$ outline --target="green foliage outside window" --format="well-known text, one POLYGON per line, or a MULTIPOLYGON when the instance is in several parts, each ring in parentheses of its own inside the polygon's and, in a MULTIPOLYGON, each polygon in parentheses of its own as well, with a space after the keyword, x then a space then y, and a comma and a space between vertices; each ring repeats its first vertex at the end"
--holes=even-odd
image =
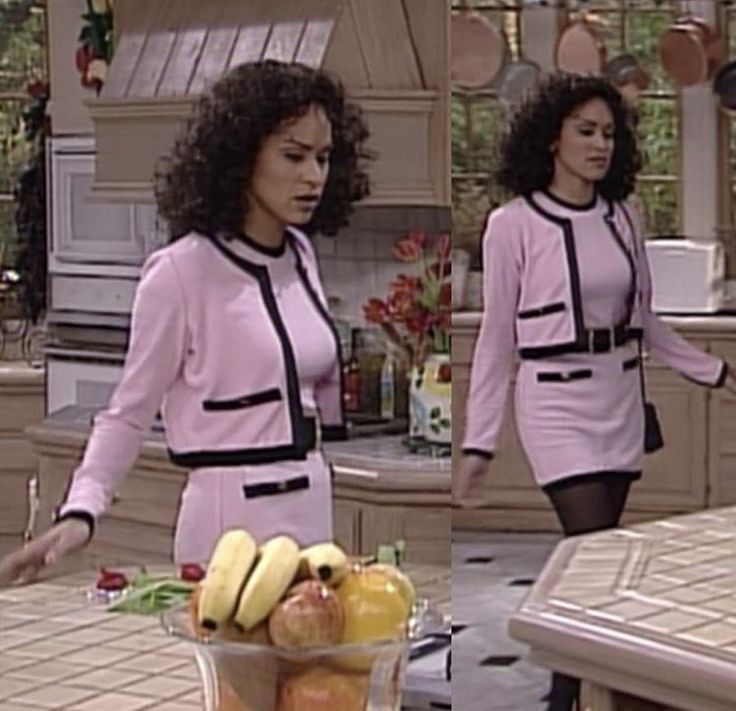
POLYGON ((38 0, 0 0, 0 267, 15 264, 16 244, 16 233, 12 195, 15 183, 30 155, 33 147, 23 136, 22 113, 29 100, 26 96, 26 85, 33 79, 45 79, 46 71, 44 13, 43 3, 38 0))

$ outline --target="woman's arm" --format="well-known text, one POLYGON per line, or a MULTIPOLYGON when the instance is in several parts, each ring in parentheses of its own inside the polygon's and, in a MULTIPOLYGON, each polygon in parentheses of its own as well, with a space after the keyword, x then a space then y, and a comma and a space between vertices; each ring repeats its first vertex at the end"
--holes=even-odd
POLYGON ((471 367, 469 392, 467 404, 463 452, 491 457, 496 447, 496 442, 503 420, 512 366, 516 349, 515 321, 519 297, 521 266, 521 242, 518 227, 506 210, 491 213, 483 239, 483 266, 484 302, 482 318, 471 367))
POLYGON ((60 516, 73 512, 86 512, 96 519, 106 510, 112 497, 137 458, 143 437, 147 434, 164 395, 178 374, 184 357, 187 335, 184 295, 171 255, 164 250, 151 255, 144 266, 133 306, 129 344, 122 376, 106 409, 96 415, 93 430, 88 442, 82 463, 75 471, 65 501, 58 511, 60 516))
POLYGON ((642 294, 642 322, 644 333, 643 348, 657 360, 675 370, 685 377, 701 385, 712 387, 721 387, 726 381, 728 374, 728 366, 725 361, 702 351, 691 344, 656 315, 651 309, 652 291, 651 274, 637 212, 628 207, 627 210, 632 220, 636 234, 636 243, 642 294))

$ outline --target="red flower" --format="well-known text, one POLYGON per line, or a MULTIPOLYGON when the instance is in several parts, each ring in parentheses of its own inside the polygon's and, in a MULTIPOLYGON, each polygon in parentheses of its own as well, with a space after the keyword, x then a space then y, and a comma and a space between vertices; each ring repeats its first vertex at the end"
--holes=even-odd
POLYGON ((423 250, 427 243, 427 235, 426 231, 422 230, 410 230, 406 239, 414 244, 418 247, 423 250))
POLYGON ((445 261, 449 260, 451 251, 451 238, 449 234, 440 234, 437 238, 436 246, 438 258, 445 261))
POLYGON ((394 247, 393 252, 394 257, 401 262, 410 263, 416 262, 420 259, 422 252, 422 248, 410 239, 402 239, 397 242, 394 247))
POLYGON ((380 299, 376 298, 370 298, 367 303, 363 305, 363 310, 366 321, 380 325, 386 321, 388 314, 388 305, 380 299))
POLYGON ((89 45, 83 44, 77 48, 75 56, 75 61, 77 69, 81 74, 85 74, 90 62, 94 59, 93 50, 89 45))
POLYGON ((451 307, 451 286, 449 283, 441 284, 439 299, 440 306, 445 307, 451 307))

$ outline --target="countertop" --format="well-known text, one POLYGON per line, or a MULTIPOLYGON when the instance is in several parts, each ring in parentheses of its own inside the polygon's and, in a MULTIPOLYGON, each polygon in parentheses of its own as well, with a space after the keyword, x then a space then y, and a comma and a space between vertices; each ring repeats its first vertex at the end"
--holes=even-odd
POLYGON ((678 708, 702 711, 734 711, 736 703, 736 505, 567 539, 559 544, 518 612, 512 618, 509 629, 514 637, 531 645, 531 658, 546 666, 678 708))
MULTIPOLYGON (((0 708, 4 711, 25 711, 47 709, 70 711, 188 711, 201 710, 198 674, 190 644, 167 637, 156 618, 105 612, 103 604, 88 601, 87 592, 94 583, 95 573, 83 572, 26 586, 0 590, 0 708)), ((448 616, 450 611, 450 569, 407 565, 406 570, 412 577, 421 596, 430 598, 448 616)), ((150 572, 171 572, 170 568, 155 567, 150 572)))
MULTIPOLYGON (((713 314, 659 314, 661 319, 679 330, 687 330, 722 333, 730 331, 736 333, 736 316, 733 311, 713 314)), ((454 311, 452 315, 452 326, 460 328, 474 328, 478 326, 482 315, 482 311, 454 311)))
MULTIPOLYGON (((450 492, 451 456, 435 457, 425 454, 412 454, 402 443, 404 437, 400 435, 379 435, 324 443, 325 454, 335 469, 336 483, 363 488, 415 491, 432 490, 440 492, 450 492)), ((41 439, 59 444, 84 446, 91 429, 91 418, 99 408, 71 405, 50 415, 41 423, 28 428, 27 432, 33 440, 41 439)), ((145 454, 168 460, 163 432, 154 427, 144 443, 145 454)))

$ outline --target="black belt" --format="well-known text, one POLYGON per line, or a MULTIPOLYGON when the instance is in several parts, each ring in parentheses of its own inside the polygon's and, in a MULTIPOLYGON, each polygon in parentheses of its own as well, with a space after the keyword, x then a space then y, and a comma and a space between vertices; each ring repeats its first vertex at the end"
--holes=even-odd
POLYGON ((596 353, 602 353, 609 352, 616 348, 621 346, 637 337, 638 330, 633 329, 626 325, 619 325, 609 328, 586 329, 584 332, 587 346, 583 348, 583 352, 596 353))

